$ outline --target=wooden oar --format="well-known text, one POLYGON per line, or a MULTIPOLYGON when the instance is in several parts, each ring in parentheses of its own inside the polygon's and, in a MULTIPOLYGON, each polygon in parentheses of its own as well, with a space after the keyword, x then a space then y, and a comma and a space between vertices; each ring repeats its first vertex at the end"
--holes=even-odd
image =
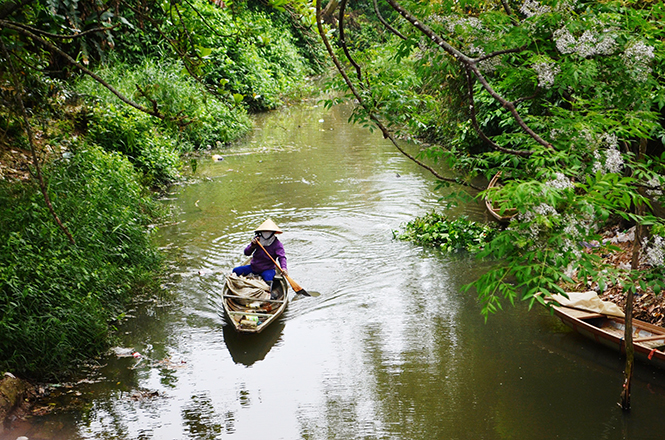
POLYGON ((261 244, 257 238, 256 244, 257 243, 274 264, 279 271, 287 280, 296 294, 300 294, 306 296, 318 296, 318 294, 311 294, 301 287, 281 269, 281 267, 273 258, 261 244))

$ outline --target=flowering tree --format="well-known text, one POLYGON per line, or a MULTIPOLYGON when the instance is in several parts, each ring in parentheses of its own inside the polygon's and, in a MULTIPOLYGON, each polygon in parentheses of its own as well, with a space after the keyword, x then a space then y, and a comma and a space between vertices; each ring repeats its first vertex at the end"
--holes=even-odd
POLYGON ((565 285, 580 284, 602 291, 609 285, 622 285, 627 295, 626 325, 627 369, 621 406, 628 410, 632 359, 632 294, 639 290, 659 294, 665 286, 665 227, 654 209, 665 201, 662 190, 665 185, 663 47, 665 8, 662 2, 638 1, 531 0, 410 2, 391 0, 366 6, 365 28, 376 22, 378 46, 363 44, 361 38, 369 33, 358 20, 351 26, 345 0, 340 1, 336 29, 326 30, 319 13, 319 31, 352 97, 358 104, 352 120, 377 127, 399 147, 398 136, 428 137, 439 144, 427 152, 446 160, 461 176, 446 180, 466 183, 478 173, 489 177, 501 170, 505 185, 480 193, 495 200, 509 200, 501 212, 516 212, 511 221, 479 256, 499 258, 503 262, 472 283, 484 305, 485 317, 501 308, 502 301, 528 300, 531 306, 554 293, 565 293, 565 285), (600 255, 616 249, 601 239, 602 228, 619 223, 636 226, 631 267, 619 268, 605 265, 600 255))

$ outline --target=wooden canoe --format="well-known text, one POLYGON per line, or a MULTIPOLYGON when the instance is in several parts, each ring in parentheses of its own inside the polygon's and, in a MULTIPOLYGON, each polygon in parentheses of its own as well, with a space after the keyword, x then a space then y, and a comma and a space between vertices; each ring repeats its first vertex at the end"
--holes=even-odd
POLYGON ((234 295, 229 289, 227 283, 224 284, 222 301, 227 321, 231 325, 239 332, 246 333, 259 333, 269 326, 273 322, 284 312, 288 304, 288 285, 284 277, 276 275, 273 282, 272 291, 277 293, 277 299, 257 300, 252 300, 234 295))
MULTIPOLYGON (((486 195, 484 200, 487 209, 491 216, 495 219, 500 222, 509 222, 516 213, 516 209, 511 208, 504 210, 503 215, 501 212, 501 207, 488 196, 486 195)), ((496 188, 500 187, 499 180, 501 173, 500 171, 495 174, 489 183, 487 189, 496 188)))
MULTIPOLYGON (((624 319, 599 313, 595 313, 568 307, 558 306, 552 306, 554 313, 563 323, 582 335, 601 344, 625 354, 624 334, 625 330, 624 319)), ((635 358, 650 365, 665 369, 665 328, 635 319, 632 319, 633 339, 635 358)))

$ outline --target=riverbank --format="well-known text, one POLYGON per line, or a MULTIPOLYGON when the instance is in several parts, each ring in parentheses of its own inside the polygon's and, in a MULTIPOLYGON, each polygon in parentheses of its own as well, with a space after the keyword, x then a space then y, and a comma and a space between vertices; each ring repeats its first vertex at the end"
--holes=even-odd
MULTIPOLYGON (((622 232, 617 226, 610 229, 603 234, 603 241, 611 244, 620 250, 611 253, 601 254, 604 263, 615 268, 629 270, 631 265, 634 242, 634 227, 622 232)), ((633 318, 661 326, 665 323, 665 295, 657 294, 650 288, 644 290, 639 285, 634 296, 633 309, 633 318)), ((626 292, 618 285, 610 285, 601 293, 597 283, 578 282, 571 290, 578 291, 586 291, 590 289, 597 291, 601 299, 615 303, 624 311, 626 300, 626 292)), ((640 269, 646 270, 650 267, 642 261, 640 265, 640 269)))
POLYGON ((7 422, 23 417, 29 413, 31 405, 36 399, 38 392, 36 387, 29 383, 16 377, 10 373, 5 373, 0 380, 0 433, 1 435, 7 422))

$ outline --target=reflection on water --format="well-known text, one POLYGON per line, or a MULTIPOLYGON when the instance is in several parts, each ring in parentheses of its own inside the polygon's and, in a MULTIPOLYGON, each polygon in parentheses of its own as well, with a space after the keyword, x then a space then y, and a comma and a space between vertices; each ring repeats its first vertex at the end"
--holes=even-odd
MULTIPOLYGON (((338 108, 329 110, 307 103, 261 117, 252 136, 236 147, 218 153, 224 160, 200 159, 192 184, 176 186, 164 201, 176 211, 175 223, 160 228, 158 242, 169 254, 173 276, 163 284, 174 302, 140 304, 119 332, 119 347, 143 354, 141 358, 109 356, 99 361, 88 383, 75 384, 61 394, 79 403, 73 409, 31 419, 0 432, 0 439, 15 440, 20 434, 35 439, 484 439, 660 439, 660 422, 665 406, 665 373, 639 366, 633 387, 633 412, 624 416, 616 404, 622 379, 620 356, 574 335, 544 311, 513 307, 483 322, 477 300, 459 289, 485 269, 478 262, 392 240, 392 231, 415 216, 441 208, 434 178, 399 154, 377 134, 347 124, 348 110, 338 108), (322 292, 318 298, 295 298, 279 321, 257 335, 237 335, 223 321, 219 300, 224 274, 245 261, 242 253, 254 229, 269 216, 282 228, 290 274, 304 289, 322 292)), ((480 205, 473 204, 452 210, 453 217, 462 213, 481 221, 486 215, 480 205)))
POLYGON ((241 364, 246 366, 250 366, 256 362, 264 359, 273 346, 278 344, 283 332, 285 325, 283 318, 280 317, 261 333, 255 334, 243 334, 239 333, 230 325, 225 325, 223 329, 224 339, 225 344, 233 360, 237 364, 241 364))

